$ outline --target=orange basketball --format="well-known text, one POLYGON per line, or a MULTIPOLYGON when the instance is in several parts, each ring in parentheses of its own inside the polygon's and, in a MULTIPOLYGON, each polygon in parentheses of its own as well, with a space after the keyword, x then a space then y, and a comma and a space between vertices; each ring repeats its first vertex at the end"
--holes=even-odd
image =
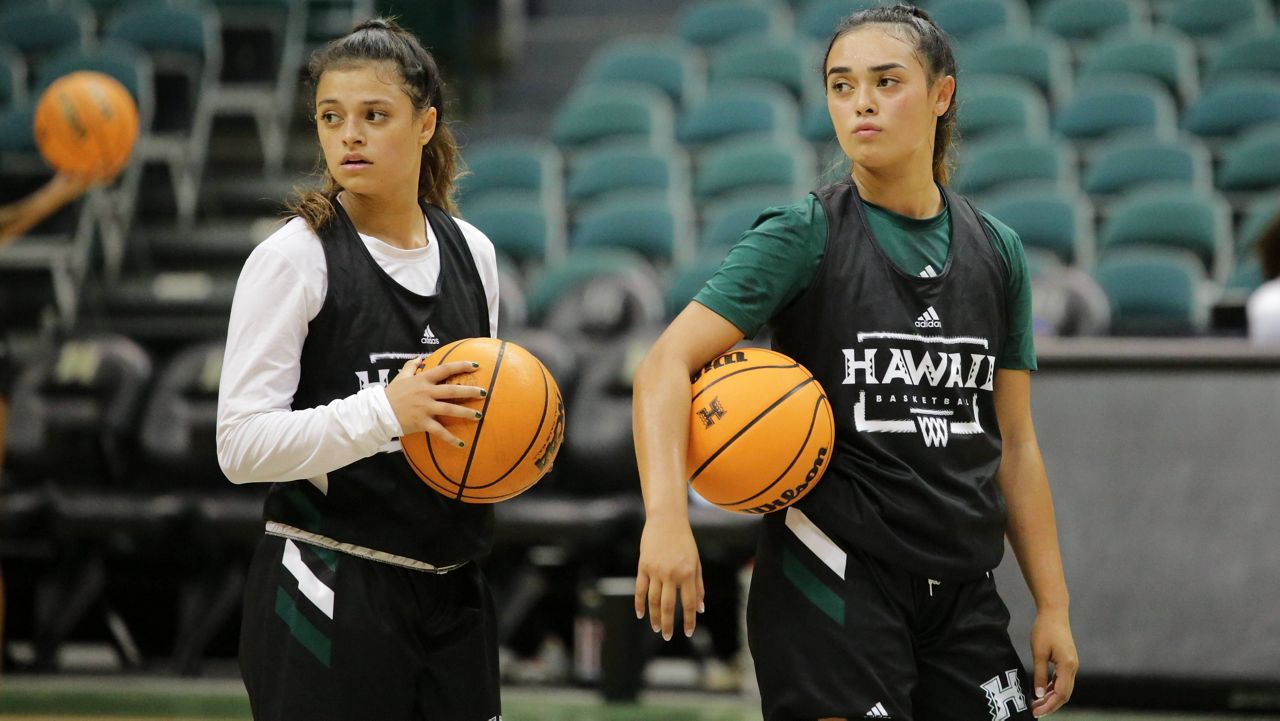
POLYGON ((48 163, 58 170, 81 176, 104 179, 114 177, 127 163, 139 131, 139 119, 135 102, 125 87, 115 79, 102 73, 90 71, 78 71, 56 79, 39 98, 34 119, 34 134, 39 151, 48 163))
POLYGON ((687 468, 692 487, 707 501, 734 512, 764 514, 784 508, 806 495, 820 479, 830 460, 834 439, 834 423, 830 404, 821 385, 803 366, 783 354, 759 348, 735 349, 713 360, 693 378, 687 468))
POLYGON ((516 496, 531 487, 550 470, 564 436, 564 409, 557 383, 537 358, 519 345, 493 338, 468 338, 444 345, 427 358, 422 371, 453 361, 472 361, 481 365, 476 371, 453 376, 445 382, 486 388, 487 396, 460 403, 485 414, 476 421, 443 416, 442 423, 467 446, 460 449, 424 432, 408 435, 401 439, 404 454, 416 474, 430 487, 447 496, 467 503, 494 503, 516 496))

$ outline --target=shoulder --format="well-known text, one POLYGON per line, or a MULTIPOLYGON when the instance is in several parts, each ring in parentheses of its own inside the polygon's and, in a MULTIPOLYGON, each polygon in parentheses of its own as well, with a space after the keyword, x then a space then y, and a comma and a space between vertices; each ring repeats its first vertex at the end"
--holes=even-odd
POLYGON ((1005 264, 1008 271, 1017 272, 1026 265, 1025 252, 1021 239, 1018 233, 1002 221, 984 210, 978 209, 980 219, 995 244, 996 248, 1005 264))
POLYGON ((300 217, 292 217, 255 247, 245 265, 245 269, 268 267, 291 267, 295 273, 309 280, 317 276, 323 278, 328 274, 323 247, 319 238, 300 217))
POLYGON ((753 228, 793 232, 826 232, 826 216, 821 204, 815 196, 811 194, 799 201, 790 204, 765 208, 756 221, 753 228))

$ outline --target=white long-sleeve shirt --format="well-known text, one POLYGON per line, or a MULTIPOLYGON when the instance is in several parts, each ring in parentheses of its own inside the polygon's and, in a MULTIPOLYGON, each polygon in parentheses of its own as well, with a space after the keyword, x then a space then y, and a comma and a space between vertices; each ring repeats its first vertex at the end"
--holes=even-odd
MULTIPOLYGON (((231 313, 219 391, 216 435, 218 460, 223 471, 233 483, 271 482, 321 478, 327 473, 373 455, 403 432, 381 384, 373 384, 355 394, 312 409, 291 410, 300 377, 300 358, 310 322, 319 313, 327 292, 327 266, 320 239, 297 217, 257 246, 246 262, 238 281, 231 313)), ((404 250, 367 235, 359 235, 380 267, 406 289, 425 296, 437 292, 441 256, 437 240, 428 223, 426 248, 404 250)), ((487 298, 491 335, 496 336, 498 317, 498 279, 495 248, 480 230, 460 219, 455 219, 473 256, 487 298)))

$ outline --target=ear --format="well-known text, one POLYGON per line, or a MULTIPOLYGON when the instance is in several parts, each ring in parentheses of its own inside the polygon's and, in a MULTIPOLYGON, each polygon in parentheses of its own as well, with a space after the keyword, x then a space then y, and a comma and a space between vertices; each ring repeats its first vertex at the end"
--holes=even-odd
POLYGON ((935 116, 940 117, 946 113, 952 102, 956 87, 956 81, 954 76, 948 75, 938 81, 935 89, 937 94, 934 104, 934 112, 935 116))
POLYGON ((421 125, 419 139, 420 146, 426 146, 434 135, 436 130, 437 125, 438 113, 436 107, 430 107, 424 112, 420 116, 421 125))

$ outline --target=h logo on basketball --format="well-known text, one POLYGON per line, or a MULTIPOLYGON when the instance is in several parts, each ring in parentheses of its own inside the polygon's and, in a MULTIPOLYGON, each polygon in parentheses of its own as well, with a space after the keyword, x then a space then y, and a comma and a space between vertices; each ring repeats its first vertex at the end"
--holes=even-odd
POLYGON ((1018 712, 1025 712, 1027 708, 1025 697, 1021 689, 1016 668, 1005 672, 1005 677, 1008 683, 1007 687, 1002 685, 1000 676, 996 676, 981 685, 987 696, 993 721, 1004 721, 1012 716, 1007 704, 1012 703, 1018 712))
POLYGON ((698 416, 705 428, 710 428, 718 419, 723 418, 726 412, 718 397, 712 399, 709 408, 697 410, 698 416))

